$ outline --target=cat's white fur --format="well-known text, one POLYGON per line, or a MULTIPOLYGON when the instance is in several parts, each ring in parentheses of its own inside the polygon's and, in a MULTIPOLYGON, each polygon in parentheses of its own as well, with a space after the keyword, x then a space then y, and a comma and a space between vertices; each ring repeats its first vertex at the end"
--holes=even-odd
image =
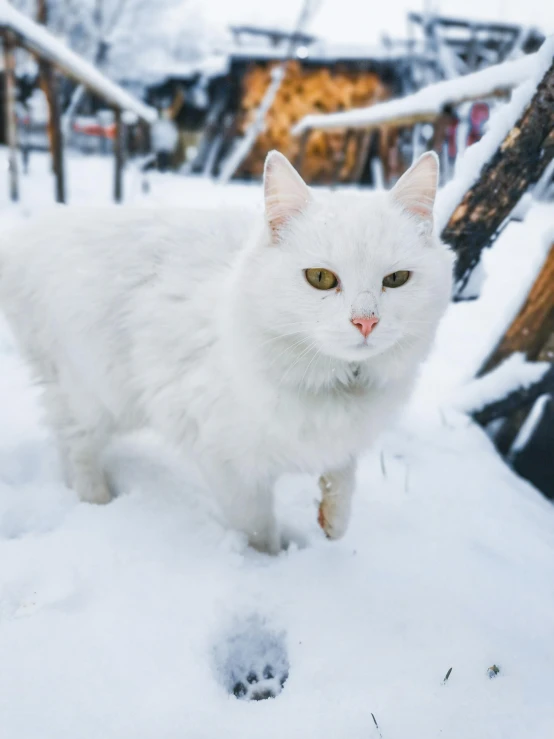
POLYGON ((230 525, 246 532, 253 546, 274 553, 281 546, 273 512, 273 485, 282 472, 321 472, 322 501, 318 520, 330 538, 341 537, 348 524, 356 458, 395 417, 409 396, 420 363, 427 353, 451 293, 451 255, 433 232, 432 207, 437 185, 438 164, 435 155, 424 155, 391 191, 351 198, 312 192, 282 155, 272 152, 267 159, 265 177, 266 220, 241 213, 68 208, 57 210, 11 233, 0 246, 0 301, 22 349, 43 386, 47 419, 57 436, 68 481, 84 501, 107 502, 111 494, 99 459, 111 436, 149 426, 196 457, 230 525), (306 268, 327 267, 340 277, 338 289, 318 291, 305 280, 306 268), (399 269, 413 272, 404 287, 382 289, 382 278, 399 269), (352 317, 378 317, 379 323, 366 340, 351 321, 352 317))

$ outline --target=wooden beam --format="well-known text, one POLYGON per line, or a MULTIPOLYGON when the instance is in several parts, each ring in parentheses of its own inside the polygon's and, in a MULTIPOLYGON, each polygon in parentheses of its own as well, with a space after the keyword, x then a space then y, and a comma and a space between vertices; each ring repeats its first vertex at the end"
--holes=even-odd
POLYGON ((477 182, 466 194, 450 218, 442 234, 442 239, 452 246, 458 257, 455 269, 455 276, 457 283, 457 297, 461 294, 474 268, 480 260, 482 250, 492 244, 514 208, 530 186, 537 182, 554 156, 554 62, 539 85, 530 103, 490 160, 483 169, 477 182))
POLYGON ((9 31, 5 31, 3 35, 4 54, 5 100, 5 134, 8 147, 8 163, 10 199, 15 202, 19 200, 19 189, 17 155, 17 134, 16 101, 15 60, 15 39, 9 31))
POLYGON ((124 156, 123 151, 124 147, 123 140, 123 129, 122 114, 120 109, 115 109, 115 130, 114 145, 115 165, 114 188, 114 199, 116 203, 121 203, 123 199, 123 170, 124 156))

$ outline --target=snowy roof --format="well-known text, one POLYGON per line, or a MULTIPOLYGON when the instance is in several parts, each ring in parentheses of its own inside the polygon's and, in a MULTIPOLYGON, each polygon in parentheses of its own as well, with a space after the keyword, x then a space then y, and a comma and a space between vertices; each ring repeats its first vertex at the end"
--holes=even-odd
POLYGON ((130 69, 123 78, 126 81, 136 79, 147 85, 156 84, 169 79, 188 80, 198 77, 209 79, 226 75, 229 69, 229 57, 225 54, 214 54, 189 62, 179 61, 159 53, 154 55, 143 58, 139 68, 130 69))
POLYGON ((394 120, 398 124, 409 122, 433 119, 447 104, 455 104, 468 100, 490 96, 496 92, 512 88, 525 81, 536 65, 536 53, 513 61, 502 63, 474 73, 430 85, 411 95, 372 106, 339 113, 305 116, 293 130, 293 134, 297 135, 308 129, 315 128, 326 129, 363 128, 380 125, 394 120))
POLYGON ((116 108, 131 111, 149 124, 157 119, 157 111, 141 102, 109 79, 90 63, 74 52, 45 28, 15 9, 5 0, 0 0, 0 28, 9 29, 17 38, 20 44, 52 62, 66 74, 84 85, 116 108))
MULTIPOLYGON (((318 41, 306 46, 301 46, 297 51, 297 56, 306 62, 367 61, 391 61, 406 57, 406 49, 392 49, 384 45, 378 45, 370 47, 366 45, 342 44, 331 44, 324 41, 318 41)), ((229 49, 229 53, 232 59, 275 60, 285 59, 289 55, 290 51, 287 46, 273 47, 261 44, 253 45, 232 45, 229 49)))

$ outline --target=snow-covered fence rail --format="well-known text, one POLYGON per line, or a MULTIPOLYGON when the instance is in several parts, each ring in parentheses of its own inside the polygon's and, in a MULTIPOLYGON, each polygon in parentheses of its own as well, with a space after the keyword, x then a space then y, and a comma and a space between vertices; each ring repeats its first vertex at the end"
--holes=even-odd
POLYGON ((22 47, 35 56, 39 63, 41 83, 45 91, 49 107, 49 136, 53 160, 56 188, 56 200, 61 203, 66 201, 63 159, 63 141, 55 69, 71 78, 103 100, 114 109, 116 118, 114 198, 118 203, 122 198, 122 169, 123 163, 122 140, 122 111, 129 111, 146 124, 152 124, 157 119, 157 111, 146 105, 108 78, 91 64, 67 47, 42 26, 15 9, 5 0, 0 0, 0 34, 4 45, 6 101, 5 113, 10 151, 10 189, 12 200, 18 200, 18 186, 15 127, 16 123, 15 100, 15 74, 14 51, 17 46, 22 47))
POLYGON ((339 113, 305 116, 294 128, 292 132, 295 136, 314 129, 334 130, 355 129, 369 130, 385 125, 401 127, 411 126, 417 123, 435 121, 446 106, 496 96, 504 95, 527 79, 536 67, 536 55, 532 54, 515 61, 506 62, 462 77, 436 83, 405 97, 362 108, 339 113))
POLYGON ((157 117, 157 111, 140 101, 117 84, 110 80, 93 65, 73 51, 43 27, 17 10, 4 0, 0 0, 0 31, 8 30, 16 37, 18 44, 40 57, 52 63, 66 75, 83 84, 94 93, 114 107, 135 113, 139 118, 151 124, 157 117))

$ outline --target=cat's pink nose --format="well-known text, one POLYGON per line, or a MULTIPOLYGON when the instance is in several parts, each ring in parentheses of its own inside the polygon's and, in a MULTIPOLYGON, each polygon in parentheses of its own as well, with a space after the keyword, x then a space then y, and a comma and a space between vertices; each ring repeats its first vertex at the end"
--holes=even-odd
POLYGON ((369 335, 378 323, 378 318, 374 317, 368 318, 363 318, 353 317, 352 320, 353 325, 357 328, 364 337, 365 338, 369 335))

